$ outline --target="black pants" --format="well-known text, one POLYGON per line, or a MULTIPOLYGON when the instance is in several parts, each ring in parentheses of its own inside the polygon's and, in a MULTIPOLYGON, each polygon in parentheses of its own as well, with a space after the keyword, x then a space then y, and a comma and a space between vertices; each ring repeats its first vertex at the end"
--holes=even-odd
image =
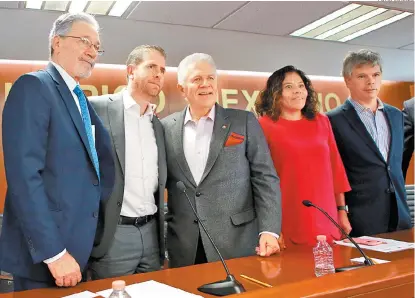
POLYGON ((195 263, 193 264, 200 264, 207 263, 207 260, 205 252, 203 245, 202 239, 201 238, 199 234, 197 250, 195 259, 195 263))
POLYGON ((393 192, 390 196, 390 216, 389 221, 388 232, 393 232, 397 230, 398 218, 398 214, 396 197, 394 193, 393 192))

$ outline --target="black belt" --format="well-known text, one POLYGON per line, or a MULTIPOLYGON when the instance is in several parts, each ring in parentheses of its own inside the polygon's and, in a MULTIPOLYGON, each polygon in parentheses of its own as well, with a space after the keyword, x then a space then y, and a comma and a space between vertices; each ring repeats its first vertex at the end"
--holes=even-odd
POLYGON ((155 216, 154 215, 148 215, 140 217, 129 217, 123 216, 121 215, 118 222, 119 225, 133 225, 137 227, 140 227, 151 221, 155 216))

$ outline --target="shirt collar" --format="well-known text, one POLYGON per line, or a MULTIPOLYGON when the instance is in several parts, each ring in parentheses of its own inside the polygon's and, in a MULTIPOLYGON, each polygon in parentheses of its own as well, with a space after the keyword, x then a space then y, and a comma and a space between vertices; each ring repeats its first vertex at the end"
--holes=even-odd
MULTIPOLYGON (((354 107, 358 112, 362 112, 365 111, 370 110, 369 108, 365 107, 358 102, 354 100, 350 97, 348 99, 354 107)), ((377 97, 377 101, 378 105, 377 110, 382 110, 384 109, 384 105, 382 101, 378 98, 377 97)))
MULTIPOLYGON (((134 106, 137 106, 137 109, 139 113, 140 116, 141 114, 140 107, 137 103, 131 96, 126 89, 123 92, 123 99, 124 109, 127 110, 128 110, 134 106)), ((152 120, 157 106, 148 102, 147 101, 148 105, 146 111, 145 111, 143 116, 149 115, 151 120, 152 120)))
POLYGON ((52 61, 50 61, 53 65, 58 71, 68 87, 72 92, 78 84, 73 77, 72 77, 65 71, 63 67, 52 61))
MULTIPOLYGON (((206 116, 201 117, 201 119, 208 119, 208 118, 212 120, 213 122, 215 119, 215 106, 214 104, 210 111, 208 115, 206 116)), ((193 121, 190 112, 190 106, 188 105, 186 109, 186 112, 184 121, 184 125, 186 125, 189 121, 193 121)))

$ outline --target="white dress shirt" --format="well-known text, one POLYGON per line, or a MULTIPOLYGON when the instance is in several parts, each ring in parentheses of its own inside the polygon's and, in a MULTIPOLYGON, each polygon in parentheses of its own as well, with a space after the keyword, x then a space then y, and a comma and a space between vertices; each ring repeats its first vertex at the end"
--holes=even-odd
POLYGON ((214 105, 207 116, 202 117, 197 121, 192 120, 189 108, 187 108, 184 122, 183 141, 183 146, 185 157, 190 169, 196 184, 199 184, 205 168, 209 153, 211 137, 212 137, 215 115, 215 107, 214 105))
POLYGON ((157 211, 157 207, 155 203, 154 194, 158 188, 158 154, 156 140, 152 120, 156 106, 150 103, 142 116, 140 113, 140 107, 125 89, 123 93, 124 115, 125 141, 125 175, 124 196, 121 211, 121 216, 134 217, 138 217, 155 214, 157 211))
POLYGON ((50 62, 53 64, 60 74, 68 87, 75 102, 77 106, 80 113, 81 115, 81 111, 78 97, 76 95, 73 91, 78 84, 73 77, 72 77, 59 65, 52 61, 50 62))
MULTIPOLYGON (((73 91, 78 83, 75 80, 75 79, 70 76, 61 66, 56 63, 52 61, 50 61, 52 64, 58 71, 61 76, 68 87, 76 104, 81 116, 81 111, 78 97, 76 95, 73 91)), ((53 262, 59 259, 66 253, 66 249, 65 248, 62 252, 55 256, 51 258, 44 260, 44 263, 48 264, 53 262)))
MULTIPOLYGON (((183 146, 185 157, 193 177, 197 185, 199 184, 205 169, 205 168, 209 154, 211 138, 212 138, 215 116, 215 106, 213 106, 208 115, 200 118, 199 121, 192 120, 189 107, 187 107, 184 121, 183 140, 183 146)), ((271 232, 263 231, 259 235, 266 233, 272 235, 278 239, 279 235, 271 232)))

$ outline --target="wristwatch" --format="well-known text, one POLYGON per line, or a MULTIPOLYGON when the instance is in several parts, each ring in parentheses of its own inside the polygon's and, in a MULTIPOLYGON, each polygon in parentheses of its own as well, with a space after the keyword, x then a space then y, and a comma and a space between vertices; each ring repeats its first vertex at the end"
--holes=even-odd
POLYGON ((349 213, 348 206, 346 205, 342 206, 337 206, 337 210, 339 211, 343 210, 347 212, 345 213, 349 213))

